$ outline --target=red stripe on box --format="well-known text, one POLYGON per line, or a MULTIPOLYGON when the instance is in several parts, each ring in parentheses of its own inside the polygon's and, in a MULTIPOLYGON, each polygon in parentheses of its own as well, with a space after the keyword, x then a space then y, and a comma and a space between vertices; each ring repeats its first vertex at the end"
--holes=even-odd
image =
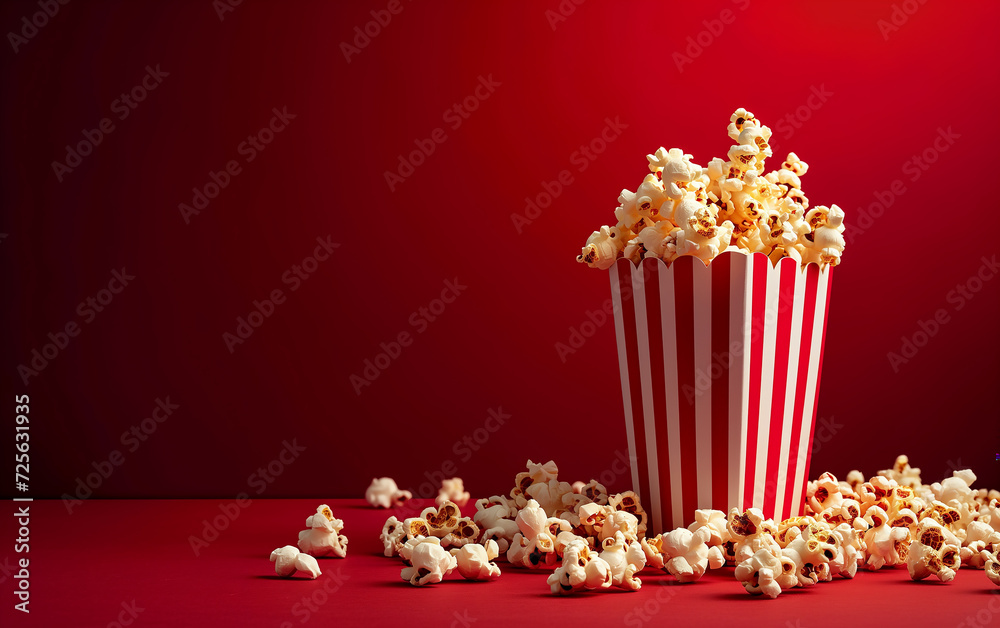
POLYGON ((787 389, 791 327, 794 307, 796 273, 798 272, 798 263, 792 258, 783 258, 775 269, 780 272, 774 360, 771 396, 771 410, 769 428, 768 460, 766 466, 767 479, 765 483, 764 504, 764 516, 777 516, 781 513, 775 513, 778 477, 781 472, 780 463, 784 417, 784 408, 787 389))
MULTIPOLYGON (((822 334, 820 340, 820 353, 818 366, 816 376, 816 388, 811 421, 809 444, 813 443, 816 416, 818 411, 818 402, 821 378, 822 365, 825 346, 826 325, 828 320, 830 297, 832 286, 832 266, 823 271, 827 273, 827 290, 824 307, 824 312, 822 326, 822 334)), ((806 480, 803 484, 800 493, 804 503, 809 474, 811 459, 812 447, 810 447, 806 462, 805 473, 806 480)))
POLYGON ((666 267, 658 260, 643 261, 645 292, 653 403, 653 418, 656 437, 657 469, 659 492, 659 499, 662 526, 668 530, 670 518, 670 490, 669 453, 667 431, 664 349, 662 330, 660 285, 659 272, 666 267))
POLYGON ((675 309, 679 403, 679 429, 681 452, 681 461, 682 517, 686 520, 697 508, 697 491, 698 479, 697 474, 696 403, 697 395, 696 390, 694 341, 693 263, 703 263, 689 256, 685 256, 674 262, 675 296, 675 309))
POLYGON ((752 506, 754 494, 759 423, 763 353, 763 340, 767 277, 770 260, 762 254, 752 254, 747 261, 751 265, 752 281, 751 329, 749 341, 750 354, 749 392, 746 449, 746 465, 744 471, 744 510, 752 506))
MULTIPOLYGON (((712 359, 709 375, 712 380, 711 413, 712 423, 712 508, 727 512, 731 506, 728 502, 730 454, 729 449, 729 376, 731 363, 735 358, 730 351, 729 325, 731 302, 730 289, 732 254, 723 254, 715 259, 711 265, 711 337, 712 359)), ((739 452, 732 452, 737 457, 739 452)))
POLYGON ((646 499, 649 494, 648 477, 648 467, 641 386, 641 381, 632 278, 632 263, 620 263, 616 265, 618 274, 621 294, 623 330, 625 335, 626 353, 628 368, 632 419, 638 469, 639 487, 635 487, 640 495, 640 499, 646 499))
MULTIPOLYGON (((818 268, 814 265, 807 265, 806 276, 799 357, 797 371, 797 381, 793 412, 793 423, 791 437, 794 456, 790 456, 788 472, 789 481, 786 485, 785 499, 786 511, 782 518, 800 515, 802 501, 792 504, 794 497, 800 492, 794 482, 797 476, 799 459, 804 452, 798 450, 803 425, 807 418, 803 416, 815 315, 818 268)), ((811 438, 805 445, 811 450, 811 438)))

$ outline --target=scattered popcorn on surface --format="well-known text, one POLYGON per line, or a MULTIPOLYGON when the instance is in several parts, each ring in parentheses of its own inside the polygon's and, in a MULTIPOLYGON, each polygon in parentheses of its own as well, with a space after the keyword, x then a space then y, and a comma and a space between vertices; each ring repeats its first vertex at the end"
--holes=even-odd
POLYGON ((481 528, 483 540, 490 539, 496 541, 501 554, 506 554, 510 544, 518 530, 517 524, 514 520, 518 509, 503 496, 493 496, 495 497, 481 499, 476 502, 477 511, 472 520, 481 528))
POLYGON ((566 544, 563 551, 563 559, 559 567, 546 579, 553 594, 565 595, 579 590, 605 588, 612 586, 613 580, 611 569, 607 562, 595 553, 583 539, 577 538, 566 544))
POLYGON ((457 559, 440 545, 440 539, 433 537, 417 537, 407 541, 401 549, 400 555, 407 564, 401 571, 401 578, 415 586, 421 586, 441 582, 445 576, 457 567, 457 559))
POLYGON ((501 574, 500 568, 492 562, 498 557, 499 551, 497 542, 491 539, 483 545, 475 543, 462 546, 451 550, 452 555, 456 558, 458 571, 466 579, 476 581, 489 581, 498 579, 501 574))
POLYGON ((295 546, 287 545, 273 550, 270 556, 270 561, 275 563, 275 571, 278 576, 285 577, 290 577, 297 571, 303 571, 308 573, 313 580, 321 574, 316 558, 301 552, 295 546))
POLYGON ((687 529, 696 534, 701 529, 706 529, 708 534, 706 541, 709 550, 708 557, 710 569, 716 569, 721 567, 726 563, 725 547, 727 543, 731 543, 731 536, 727 527, 727 518, 724 512, 717 510, 702 509, 695 511, 695 520, 687 529))
MULTIPOLYGON (((380 534, 385 556, 399 555, 407 567, 400 575, 415 586, 437 582, 455 568, 469 580, 494 580, 501 572, 494 560, 506 558, 511 567, 551 570, 546 583, 555 595, 616 587, 635 592, 641 588, 640 574, 646 567, 668 572, 681 583, 697 582, 708 570, 733 565, 735 578, 749 594, 776 598, 785 590, 856 576, 859 569, 906 568, 914 581, 932 576, 948 583, 961 567, 982 569, 1000 587, 1000 492, 971 488, 977 478, 970 470, 959 470, 940 482, 926 485, 904 455, 891 467, 866 480, 859 471, 851 471, 844 482, 827 472, 807 484, 804 513, 779 522, 765 518, 760 509, 696 510, 691 526, 647 537, 648 518, 635 491, 611 494, 598 481, 568 483, 559 480, 556 462, 527 463, 527 470, 518 474, 508 496, 496 495, 476 501, 474 517, 463 517, 457 503, 448 499, 404 521, 389 516, 380 534)), ((661 214, 672 196, 656 197, 649 189, 635 193, 636 212, 644 219, 661 214)), ((665 151, 652 156, 671 167, 670 181, 680 190, 689 172, 684 165, 689 156, 665 151)), ((806 166, 791 155, 782 182, 805 173, 806 166)), ((744 119, 741 135, 751 128, 744 119)), ((745 152, 755 159, 759 153, 745 152)))
POLYGON ((333 556, 340 558, 346 558, 348 538, 340 533, 344 526, 343 521, 334 517, 328 505, 322 504, 317 508, 316 513, 306 519, 307 529, 299 532, 298 539, 298 546, 301 551, 314 557, 333 556))
POLYGON ((407 539, 406 527, 394 516, 390 516, 384 525, 379 539, 383 542, 384 554, 387 558, 399 554, 400 549, 407 539))
POLYGON ((400 490, 395 482, 392 478, 384 477, 382 478, 374 478, 366 491, 365 498, 372 506, 384 508, 389 508, 401 505, 413 497, 410 491, 400 490))
POLYGON ((837 205, 812 207, 802 192, 801 178, 809 168, 795 153, 789 153, 779 169, 764 174, 765 160, 773 155, 768 143, 772 132, 741 107, 731 117, 727 131, 734 143, 727 152, 727 160, 716 158, 703 167, 692 162, 692 156, 677 148, 661 148, 647 156, 649 171, 635 192, 622 189, 615 212, 616 226, 603 226, 588 238, 577 260, 593 268, 608 269, 622 256, 636 264, 645 258, 656 257, 669 264, 681 255, 694 256, 707 263, 726 250, 747 254, 757 252, 767 255, 775 263, 783 257, 791 257, 802 264, 815 263, 823 267, 837 265, 845 248, 843 212, 837 205))
POLYGON ((692 533, 689 529, 679 528, 661 536, 661 548, 663 556, 664 568, 681 583, 690 583, 699 580, 709 567, 709 549, 707 543, 711 536, 711 530, 706 526, 702 526, 692 533))
POLYGON ((985 550, 982 551, 985 571, 989 580, 995 585, 1000 586, 1000 548, 998 548, 991 555, 985 550))
POLYGON ((618 530, 613 538, 607 538, 603 543, 603 550, 599 557, 609 565, 611 577, 611 585, 617 587, 636 592, 641 586, 641 580, 634 576, 645 567, 646 562, 645 555, 639 543, 634 541, 628 542, 623 533, 618 530))
POLYGON ((910 578, 917 581, 934 574, 941 582, 948 582, 954 579, 955 571, 960 567, 959 546, 945 543, 945 534, 941 525, 932 518, 926 518, 920 521, 917 538, 910 545, 906 562, 910 578))
POLYGON ((794 570, 794 566, 789 559, 782 560, 780 550, 772 551, 765 549, 761 549, 738 564, 734 572, 735 577, 751 595, 764 595, 772 599, 777 598, 783 588, 778 582, 783 572, 794 570))
POLYGON ((445 501, 450 501, 456 504, 460 507, 464 507, 468 502, 471 496, 468 492, 465 492, 464 483, 461 478, 456 477, 449 479, 444 479, 441 487, 435 501, 439 508, 445 501))

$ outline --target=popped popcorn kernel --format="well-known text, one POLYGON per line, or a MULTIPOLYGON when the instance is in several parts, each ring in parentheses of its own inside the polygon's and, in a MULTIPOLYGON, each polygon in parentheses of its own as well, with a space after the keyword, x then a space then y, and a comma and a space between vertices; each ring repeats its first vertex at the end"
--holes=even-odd
POLYGON ((802 265, 817 264, 822 268, 838 265, 845 247, 844 211, 836 205, 812 207, 803 192, 801 178, 808 170, 808 164, 791 151, 777 169, 765 174, 765 162, 773 153, 770 145, 771 131, 750 112, 740 107, 732 115, 726 132, 735 143, 728 148, 725 159, 715 157, 705 168, 691 161, 693 156, 678 148, 660 148, 646 157, 651 174, 646 174, 635 192, 623 188, 614 211, 615 226, 603 226, 588 238, 576 260, 591 267, 606 270, 622 257, 636 264, 647 258, 658 258, 669 264, 686 254, 700 259, 706 264, 725 251, 766 254, 774 264, 788 256, 802 265))

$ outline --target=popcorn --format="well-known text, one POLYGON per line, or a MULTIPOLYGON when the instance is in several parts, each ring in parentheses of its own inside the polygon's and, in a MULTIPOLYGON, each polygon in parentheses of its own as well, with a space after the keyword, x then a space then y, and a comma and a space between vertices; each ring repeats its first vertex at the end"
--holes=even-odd
MULTIPOLYGON (((894 466, 867 480, 854 470, 842 482, 830 472, 807 484, 805 514, 775 523, 757 509, 697 510, 692 525, 646 538, 647 515, 633 491, 608 496, 606 488, 595 480, 571 484, 559 481, 556 463, 527 463, 527 470, 517 475, 510 497, 498 496, 478 500, 474 517, 463 517, 458 504, 448 498, 405 521, 390 515, 380 533, 385 556, 399 555, 405 565, 400 577, 417 586, 439 582, 454 569, 470 580, 494 580, 501 574, 494 560, 503 552, 512 565, 532 568, 553 567, 547 581, 554 595, 613 586, 637 591, 643 582, 637 576, 647 566, 666 571, 683 583, 697 581, 708 569, 721 567, 728 558, 736 564, 735 577, 750 594, 776 597, 785 589, 810 586, 836 577, 853 578, 862 564, 870 570, 905 564, 912 580, 936 576, 947 583, 961 566, 983 569, 1000 586, 1000 492, 971 488, 976 476, 969 470, 957 471, 942 482, 924 486, 905 456, 898 457, 894 466)), ((298 568, 318 577, 318 565, 308 553, 337 556, 338 546, 346 553, 346 539, 338 534, 344 525, 322 504, 299 536, 301 552, 291 545, 271 553, 277 574, 292 575, 298 568)), ((760 178, 749 168, 741 184, 756 186, 760 178)), ((692 181, 685 189, 697 188, 701 181, 692 181)), ((802 164, 787 164, 804 173, 802 164)))
MULTIPOLYGON (((602 505, 608 504, 609 495, 606 487, 596 480, 593 480, 583 485, 580 491, 573 490, 585 496, 593 502, 602 505)), ((997 524, 1000 525, 1000 519, 997 524)))
POLYGON ((625 511, 635 515, 638 521, 636 529, 638 536, 644 536, 647 529, 648 517, 646 513, 641 506, 638 495, 633 491, 628 491, 609 497, 608 506, 614 510, 621 511, 625 511))
POLYGON ((641 586, 641 580, 634 576, 645 567, 646 561, 645 555, 639 543, 628 543, 622 532, 618 530, 613 538, 606 538, 603 544, 603 550, 599 557, 609 565, 612 585, 628 590, 637 591, 641 586))
POLYGON ((587 240, 577 261, 587 263, 590 267, 605 270, 612 266, 621 253, 625 243, 622 237, 622 228, 602 226, 599 231, 595 231, 587 240))
POLYGON ((666 196, 673 200, 680 200, 683 196, 687 184, 701 175, 701 167, 691 162, 692 155, 683 153, 680 148, 672 148, 668 151, 661 147, 654 154, 646 156, 650 171, 654 173, 654 179, 662 179, 662 188, 666 196))
POLYGON ((822 266, 839 264, 840 257, 845 247, 846 242, 842 234, 845 230, 843 223, 845 214, 836 204, 831 207, 819 206, 809 210, 805 217, 806 222, 813 228, 812 232, 801 236, 799 241, 803 264, 816 263, 822 266))
POLYGON ((990 554, 984 550, 983 552, 984 568, 987 576, 992 583, 1000 587, 1000 548, 999 548, 990 554))
POLYGON ((641 251, 640 259, 648 257, 656 257, 668 262, 674 261, 679 255, 677 251, 678 238, 685 231, 669 221, 661 221, 643 229, 639 233, 626 247, 639 247, 641 251))
POLYGON ((801 178, 809 168, 795 153, 789 153, 779 169, 765 174, 765 160, 773 155, 769 143, 772 131, 742 107, 733 113, 726 131, 735 144, 728 149, 726 159, 714 158, 704 167, 692 162, 692 156, 677 148, 661 148, 646 156, 651 174, 647 174, 635 192, 623 188, 614 212, 617 225, 602 227, 588 238, 577 260, 593 268, 608 269, 621 257, 638 264, 644 258, 657 257, 669 264, 681 255, 695 256, 707 264, 725 250, 767 254, 774 262, 789 256, 801 264, 815 263, 823 267, 839 264, 844 248, 844 213, 837 205, 812 207, 801 189, 801 178))
POLYGON ((403 580, 415 586, 438 583, 442 581, 445 576, 457 567, 457 558, 440 546, 440 540, 434 537, 419 537, 407 541, 400 553, 409 566, 403 568, 400 575, 403 580))
POLYGON ((400 549, 407 539, 406 529, 403 524, 394 516, 390 516, 384 525, 381 533, 379 537, 383 544, 385 557, 390 557, 398 554, 400 549))
POLYGON ((687 528, 693 533, 697 533, 699 529, 707 529, 709 535, 706 541, 709 551, 708 558, 710 569, 716 569, 722 567, 726 561, 724 549, 724 545, 731 542, 731 536, 727 527, 727 521, 726 514, 719 510, 700 509, 695 511, 695 521, 687 528))
POLYGON ((273 550, 270 556, 270 561, 275 563, 275 571, 278 576, 285 577, 290 577, 297 571, 303 571, 308 573, 312 579, 317 578, 322 573, 315 558, 308 554, 302 553, 295 546, 287 545, 273 550))
POLYGON ((837 539, 838 550, 834 559, 830 560, 830 576, 838 576, 849 579, 854 577, 860 564, 864 562, 864 545, 858 530, 853 527, 851 523, 842 522, 832 530, 837 539))
POLYGON ((548 515, 554 515, 562 510, 564 504, 563 499, 565 495, 572 494, 572 488, 570 484, 565 482, 561 482, 556 479, 550 479, 546 481, 537 481, 526 488, 525 494, 528 498, 537 502, 548 515))
POLYGON ((711 530, 707 527, 701 527, 694 533, 685 528, 679 528, 660 536, 665 569, 681 583, 691 583, 700 579, 709 566, 709 549, 706 543, 711 537, 711 530))
POLYGON ((1000 546, 1000 532, 993 530, 988 523, 980 521, 973 521, 967 526, 965 538, 962 543, 961 554, 962 565, 967 565, 974 568, 981 569, 985 567, 985 553, 987 555, 1000 546))
POLYGON ((479 538, 480 534, 479 527, 475 524, 471 518, 463 517, 459 519, 456 527, 442 538, 442 545, 446 547, 452 547, 459 548, 468 544, 473 543, 479 538))
POLYGON ((900 455, 897 458, 892 469, 881 471, 877 474, 894 479, 899 485, 914 488, 921 486, 920 473, 920 469, 909 466, 909 458, 905 455, 900 455))
POLYGON ((441 487, 435 501, 439 507, 447 501, 451 501, 460 507, 464 507, 468 502, 471 496, 464 488, 464 481, 460 478, 457 477, 449 479, 444 479, 441 487))
POLYGON ((384 477, 382 478, 374 478, 366 491, 365 498, 372 506, 384 508, 388 508, 402 505, 406 501, 412 498, 412 494, 408 491, 400 490, 395 482, 392 478, 384 477))
POLYGON ((906 561, 910 539, 910 533, 906 527, 891 527, 888 522, 888 517, 881 506, 873 506, 868 511, 864 519, 870 528, 864 533, 864 540, 868 551, 867 568, 874 571, 879 569, 883 566, 893 566, 901 564, 906 561))
POLYGON ((437 508, 431 507, 426 508, 421 512, 420 517, 427 522, 431 535, 435 536, 442 539, 458 527, 461 514, 459 507, 454 503, 450 501, 446 501, 437 508))
POLYGON ((837 537, 828 531, 822 529, 816 525, 808 527, 806 533, 799 535, 781 550, 781 555, 791 560, 795 565, 795 574, 798 586, 811 586, 821 580, 829 580, 831 576, 828 564, 837 557, 839 550, 837 537))
POLYGON ((492 562, 499 554, 498 544, 493 540, 488 540, 482 545, 474 543, 465 545, 451 550, 451 554, 456 558, 458 571, 466 579, 476 581, 487 581, 496 580, 501 574, 500 568, 492 562))
POLYGON ((562 563, 547 579, 553 594, 567 594, 583 589, 590 589, 607 588, 612 585, 613 579, 610 567, 607 562, 592 551, 583 539, 576 539, 565 545, 562 563))
POLYGON ((473 518, 474 523, 478 525, 482 531, 483 540, 492 539, 497 542, 500 552, 505 554, 519 528, 513 518, 517 513, 517 508, 503 496, 494 496, 487 499, 481 499, 476 502, 477 511, 473 518))
POLYGON ((334 517, 328 505, 322 504, 317 508, 316 513, 307 518, 305 523, 308 529, 299 532, 298 539, 298 546, 301 551, 314 557, 333 556, 340 558, 346 558, 348 538, 340 533, 344 526, 343 521, 334 517))
POLYGON ((777 580, 785 570, 794 570, 795 566, 789 559, 782 559, 781 550, 773 551, 762 548, 738 564, 734 572, 736 578, 751 595, 764 595, 773 600, 781 593, 782 589, 777 580))
POLYGON ((549 516, 557 516, 564 508, 564 499, 566 495, 573 493, 572 486, 566 482, 559 482, 557 478, 558 468, 553 460, 543 464, 536 464, 528 459, 527 464, 527 471, 518 474, 515 479, 515 486, 510 492, 510 496, 516 508, 524 508, 529 499, 533 499, 539 502, 549 516))
POLYGON ((506 554, 509 563, 531 568, 554 565, 558 558, 555 552, 555 539, 548 530, 546 512, 532 499, 527 504, 517 515, 516 522, 520 531, 516 533, 506 554))
POLYGON ((780 550, 780 547, 774 537, 777 531, 772 520, 764 520, 762 510, 755 508, 751 508, 740 514, 739 509, 734 507, 730 511, 727 522, 727 528, 733 542, 733 558, 735 562, 740 563, 748 559, 761 549, 780 550))
POLYGON ((720 225, 716 223, 715 217, 709 208, 692 201, 684 199, 674 214, 681 230, 676 236, 676 256, 692 255, 708 263, 728 247, 733 234, 734 226, 732 222, 727 220, 720 225))
POLYGON ((658 535, 654 537, 648 537, 640 539, 639 543, 645 555, 647 565, 656 569, 665 569, 665 559, 662 542, 662 535, 658 535))
POLYGON ((815 488, 811 493, 807 501, 809 507, 814 513, 818 513, 830 508, 835 510, 839 510, 843 503, 844 497, 840 490, 840 487, 836 477, 832 474, 828 472, 821 475, 817 481, 815 488))
POLYGON ((943 582, 948 582, 954 579, 956 571, 960 565, 959 546, 945 543, 945 537, 943 527, 931 518, 927 518, 921 521, 917 538, 911 543, 906 561, 909 574, 912 580, 920 580, 934 574, 943 582))
POLYGON ((603 542, 609 539, 613 539, 617 534, 622 534, 627 542, 637 542, 639 537, 638 526, 638 518, 634 515, 626 511, 616 511, 609 508, 603 508, 605 516, 599 530, 598 539, 603 542))

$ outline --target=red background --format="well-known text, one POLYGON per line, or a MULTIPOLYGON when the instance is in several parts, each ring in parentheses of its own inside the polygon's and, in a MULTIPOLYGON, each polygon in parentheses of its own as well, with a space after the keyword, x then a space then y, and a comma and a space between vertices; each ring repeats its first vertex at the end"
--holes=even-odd
MULTIPOLYGON (((384 3, 243 2, 221 20, 210 2, 68 4, 17 51, 0 49, 4 83, 2 160, 5 368, 4 443, 13 432, 14 394, 31 395, 31 496, 58 498, 118 449, 125 461, 94 493, 101 497, 230 497, 253 486, 250 475, 276 458, 286 438, 308 448, 261 496, 359 497, 373 475, 389 475, 413 490, 449 460, 475 495, 507 491, 526 460, 556 459, 566 480, 601 476, 626 446, 613 326, 607 323, 563 362, 555 348, 610 296, 607 274, 578 265, 573 258, 591 231, 610 221, 621 188, 635 189, 646 172, 646 153, 680 146, 702 165, 728 150, 728 115, 742 105, 775 130, 773 168, 791 149, 811 165, 802 186, 813 204, 840 204, 851 222, 898 178, 907 190, 848 248, 834 281, 818 415, 842 426, 814 453, 811 478, 824 470, 877 472, 902 452, 933 481, 960 466, 975 469, 981 485, 1000 486, 1000 432, 995 397, 1000 374, 997 278, 956 311, 946 296, 998 251, 992 223, 999 80, 996 3, 926 3, 884 38, 877 20, 891 20, 892 3, 654 3, 617 6, 586 2, 552 29, 546 15, 557 1, 525 5, 408 3, 348 64, 341 49, 384 3), (235 158, 243 171, 187 225, 177 206, 235 158), (26 386, 15 369, 72 320, 83 330, 26 386), (50 166, 106 116, 116 128, 60 183, 50 166), (231 354, 222 337, 277 287, 288 299, 231 354), (448 138, 392 192, 383 175, 439 126, 448 138), (520 234, 510 218, 566 168, 575 180, 520 234), (349 379, 404 330, 414 341, 358 396, 349 379), (329 235, 341 246, 294 293, 281 274, 313 252, 315 238, 329 235), (267 124, 275 106, 297 116, 253 162, 246 163, 236 147, 267 124), (887 357, 942 307, 951 319, 896 373, 887 357), (158 64, 169 76, 122 121, 111 110, 112 102, 158 64), (88 324, 75 311, 122 267, 137 278, 88 324), (167 397, 180 407, 133 453, 119 437, 167 397), (468 288, 422 334, 409 322, 453 277, 468 288), (474 93, 481 75, 501 83, 456 130, 442 118, 445 111, 474 93), (628 125, 582 173, 570 156, 600 134, 608 117, 628 125), (491 407, 511 416, 470 461, 454 445, 484 425, 491 407), (941 127, 961 136, 915 181, 903 165, 932 146, 941 127), (700 37, 707 45, 680 72, 672 56, 700 37), (814 111, 806 106, 813 87, 833 94, 814 111), (778 122, 798 114, 798 129, 778 122)), ((38 9, 32 1, 0 6, 0 26, 6 33, 38 9)), ((628 474, 616 476, 610 489, 628 488, 628 474)), ((0 462, 12 467, 12 447, 4 447, 0 462)))

